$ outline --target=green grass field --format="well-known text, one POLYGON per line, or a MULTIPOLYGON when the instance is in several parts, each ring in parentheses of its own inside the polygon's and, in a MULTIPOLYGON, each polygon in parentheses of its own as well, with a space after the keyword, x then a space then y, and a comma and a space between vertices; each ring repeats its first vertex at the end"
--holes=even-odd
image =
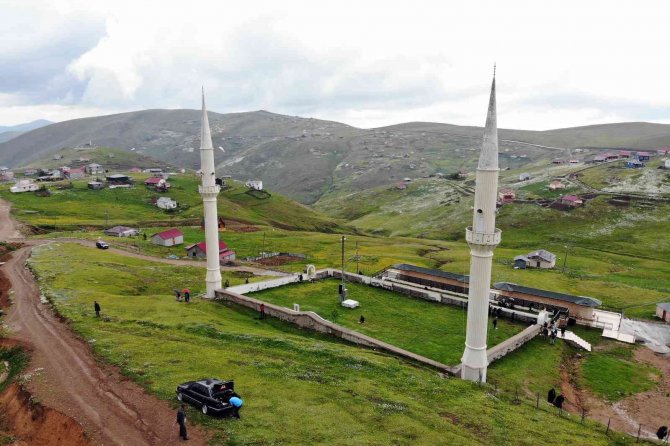
MULTIPOLYGON (((289 308, 295 303, 300 304, 301 311, 312 311, 333 322, 437 361, 450 365, 459 365, 464 346, 467 312, 457 307, 412 298, 386 290, 365 285, 347 283, 349 298, 359 301, 362 307, 355 309, 345 309, 339 303, 338 288, 339 280, 323 280, 315 282, 289 285, 253 293, 252 297, 289 308), (358 324, 359 316, 363 314, 367 320, 364 324, 358 324)), ((492 347, 524 329, 526 325, 513 323, 505 319, 500 319, 497 330, 489 329, 488 347, 492 347)))
POLYGON ((604 426, 559 417, 552 411, 535 409, 529 404, 513 405, 503 396, 494 396, 489 386, 480 387, 464 381, 439 378, 435 372, 405 363, 397 358, 344 344, 326 336, 298 330, 277 320, 258 321, 255 312, 232 306, 196 299, 190 305, 175 302, 168 289, 185 282, 194 288, 200 273, 191 268, 175 267, 136 260, 71 244, 36 247, 30 263, 44 293, 60 313, 71 321, 73 328, 91 343, 96 354, 115 365, 158 397, 173 401, 175 384, 198 377, 213 376, 236 380, 236 388, 246 401, 241 420, 223 420, 203 416, 189 408, 190 419, 206 426, 217 434, 214 443, 237 445, 271 445, 332 444, 353 445, 480 444, 549 445, 576 444, 585 445, 632 444, 634 440, 619 434, 604 435, 604 426), (94 318, 92 300, 97 299, 103 307, 103 319, 94 318))

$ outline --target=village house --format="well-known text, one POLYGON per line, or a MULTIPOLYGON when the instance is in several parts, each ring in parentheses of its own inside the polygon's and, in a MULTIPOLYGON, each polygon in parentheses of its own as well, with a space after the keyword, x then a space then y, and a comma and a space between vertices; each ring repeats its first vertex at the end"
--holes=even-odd
POLYGON ((550 190, 565 189, 565 184, 558 180, 553 180, 555 181, 550 182, 549 187, 550 190))
POLYGON ((400 190, 404 190, 407 189, 407 184, 405 182, 401 181, 396 184, 396 188, 400 190))
POLYGON ((646 165, 643 162, 635 159, 630 159, 626 161, 625 166, 628 168, 642 168, 646 165))
POLYGON ((651 157, 651 152, 641 151, 636 154, 638 161, 649 161, 651 157))
POLYGON ((669 323, 670 323, 670 302, 665 302, 667 303, 658 303, 656 309, 656 316, 663 320, 664 322, 669 323))
POLYGON ((4 171, 0 171, 0 181, 10 181, 14 179, 14 172, 9 170, 2 170, 4 171))
POLYGON ((556 164, 558 165, 563 164, 566 162, 562 159, 554 159, 553 161, 552 159, 552 164, 556 164))
POLYGON ((570 159, 569 162, 571 164, 578 164, 580 161, 577 159, 570 159))
POLYGON ((156 202, 156 205, 158 208, 166 210, 175 209, 178 207, 178 203, 174 200, 168 197, 159 197, 156 202))
POLYGON ((19 180, 15 185, 10 187, 10 192, 15 193, 20 193, 24 192, 37 191, 39 188, 39 186, 30 180, 19 180))
POLYGON ((606 157, 603 155, 598 155, 594 157, 593 160, 594 163, 599 163, 604 162, 606 161, 606 157))
POLYGON ((105 178, 108 186, 110 189, 117 188, 127 188, 132 187, 133 183, 133 179, 127 175, 119 174, 112 174, 114 175, 109 175, 105 178))
POLYGON ((139 230, 138 229, 122 226, 117 226, 110 228, 103 231, 105 235, 113 236, 118 237, 128 237, 135 236, 139 234, 139 230))
POLYGON ((519 180, 522 181, 526 181, 530 180, 531 176, 529 173, 521 173, 519 176, 519 180))
POLYGON ((566 205, 575 208, 573 207, 578 207, 582 205, 584 201, 577 196, 573 195, 566 195, 559 198, 559 202, 564 205, 566 205))
POLYGON ((157 190, 157 191, 161 191, 165 192, 171 187, 170 183, 166 181, 160 177, 154 176, 147 179, 144 183, 146 187, 153 188, 157 190))
POLYGON ((539 304, 548 308, 568 310, 570 317, 580 320, 589 322, 594 320, 594 309, 602 304, 602 302, 594 298, 583 296, 577 296, 528 287, 506 282, 499 282, 494 284, 493 288, 499 291, 499 296, 514 299, 514 304, 527 307, 530 302, 537 308, 539 304))
POLYGON ((174 228, 158 233, 151 235, 151 243, 162 246, 172 246, 179 245, 184 243, 184 238, 183 232, 175 228, 174 228))
MULTIPOLYGON (((197 244, 189 245, 186 249, 188 257, 195 258, 206 258, 206 254, 207 248, 206 242, 203 241, 197 244)), ((230 250, 225 242, 219 240, 219 259, 221 263, 223 263, 235 260, 236 255, 234 251, 230 250)))
POLYGON ((95 190, 100 190, 104 188, 104 183, 96 181, 89 181, 87 185, 88 189, 95 190))
POLYGON ((604 155, 605 159, 608 160, 614 160, 619 159, 619 154, 609 152, 605 154, 604 155))
POLYGON ((664 168, 666 169, 670 169, 670 159, 666 159, 664 162, 664 168))
POLYGON ((656 153, 660 155, 663 155, 670 154, 670 148, 666 148, 668 147, 664 148, 660 148, 656 149, 656 153))
POLYGON ((141 169, 137 167, 133 167, 129 169, 129 172, 132 173, 140 173, 141 171, 141 169))
MULTIPOLYGON (((526 259, 526 267, 530 268, 534 268, 547 269, 555 267, 556 259, 556 255, 544 249, 540 249, 529 253, 524 256, 526 259)), ((515 263, 517 258, 519 256, 515 257, 515 263)))
POLYGON ((37 169, 31 168, 24 170, 23 175, 26 176, 33 176, 37 174, 37 169))
POLYGON ((631 152, 629 151, 623 150, 619 152, 619 158, 630 158, 631 154, 631 152))
POLYGON ((263 190, 263 182, 260 180, 248 180, 245 184, 248 189, 252 190, 256 190, 260 191, 263 190))
POLYGON ((104 173, 104 169, 103 168, 100 164, 93 163, 86 165, 86 172, 91 175, 94 175, 104 173))
POLYGON ((516 199, 516 195, 514 191, 511 189, 503 189, 499 191, 498 196, 498 201, 503 204, 512 202, 516 199))
POLYGON ((78 168, 70 168, 67 174, 67 175, 71 180, 84 178, 85 174, 85 169, 84 167, 80 167, 78 168))

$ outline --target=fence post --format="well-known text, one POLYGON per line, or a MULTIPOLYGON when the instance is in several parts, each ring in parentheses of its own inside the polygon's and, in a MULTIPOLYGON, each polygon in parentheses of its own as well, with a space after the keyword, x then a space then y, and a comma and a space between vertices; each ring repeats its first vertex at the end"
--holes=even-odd
POLYGON ((606 434, 608 434, 610 428, 611 418, 608 418, 608 423, 607 425, 606 434))
POLYGON ((642 425, 640 423, 638 430, 636 443, 639 443, 641 430, 642 425))
POLYGON ((539 408, 539 402, 540 396, 539 392, 537 392, 536 407, 538 410, 539 408))
POLYGON ((583 424, 584 423, 585 415, 586 412, 585 409, 582 408, 581 424, 583 424))
POLYGON ((519 404, 518 391, 518 385, 515 385, 515 393, 514 404, 519 404))

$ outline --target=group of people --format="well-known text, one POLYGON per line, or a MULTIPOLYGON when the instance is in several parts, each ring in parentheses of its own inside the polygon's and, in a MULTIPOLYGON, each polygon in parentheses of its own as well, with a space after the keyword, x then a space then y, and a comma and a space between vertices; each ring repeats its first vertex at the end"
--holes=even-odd
POLYGON ((559 327, 553 322, 549 323, 545 321, 543 325, 541 330, 541 334, 544 339, 549 339, 551 344, 555 344, 555 341, 558 335, 558 331, 560 330, 562 339, 565 335, 566 326, 563 324, 559 327))
POLYGON ((183 301, 187 303, 190 302, 190 291, 188 288, 184 288, 182 291, 175 289, 173 290, 175 294, 176 301, 180 302, 183 301))

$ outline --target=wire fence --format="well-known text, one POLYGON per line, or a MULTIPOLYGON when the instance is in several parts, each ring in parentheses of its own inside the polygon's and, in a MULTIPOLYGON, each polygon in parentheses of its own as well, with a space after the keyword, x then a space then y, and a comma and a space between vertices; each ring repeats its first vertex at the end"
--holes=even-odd
POLYGON ((647 426, 638 423, 637 431, 633 433, 627 431, 626 433, 615 431, 611 428, 612 420, 610 416, 605 426, 601 419, 589 418, 588 410, 582 408, 576 413, 567 411, 562 407, 567 403, 579 408, 575 402, 564 399, 563 404, 559 407, 548 401, 548 394, 542 395, 539 391, 532 395, 522 389, 517 384, 513 389, 500 387, 498 381, 489 379, 487 383, 479 383, 480 386, 488 386, 493 394, 499 399, 514 405, 520 405, 532 407, 536 410, 545 412, 580 425, 587 423, 596 429, 602 429, 606 435, 611 436, 618 435, 625 436, 632 436, 636 443, 649 443, 666 445, 670 444, 670 430, 668 430, 664 437, 659 439, 656 434, 658 427, 647 426), (653 437, 648 433, 653 432, 653 437), (653 429, 651 432, 647 429, 653 429))

